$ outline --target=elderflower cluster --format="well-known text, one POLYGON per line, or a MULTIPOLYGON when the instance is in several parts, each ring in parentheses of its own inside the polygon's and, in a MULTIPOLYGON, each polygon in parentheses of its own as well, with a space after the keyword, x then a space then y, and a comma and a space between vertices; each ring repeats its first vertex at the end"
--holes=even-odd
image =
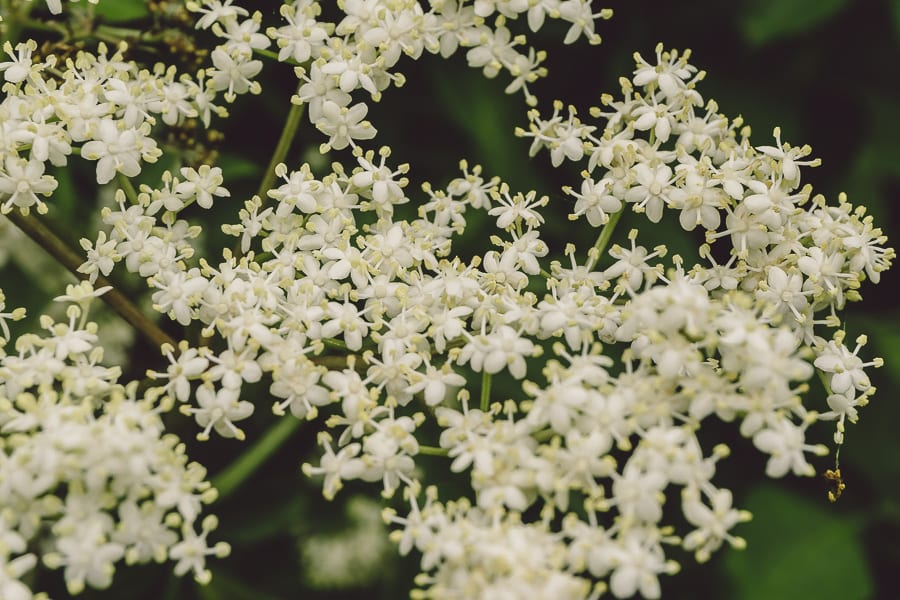
POLYGON ((96 162, 97 183, 117 185, 115 205, 102 211, 104 230, 80 243, 86 257, 79 270, 92 284, 121 265, 147 281, 154 309, 178 325, 200 330, 200 338, 160 346, 166 366, 149 370, 150 388, 117 384, 119 370, 103 366, 84 301, 102 290, 72 291, 68 323, 42 322, 50 336, 19 336, 15 355, 2 354, 2 459, 17 482, 0 520, 6 530, 4 584, 26 599, 21 577, 36 561, 25 545, 40 534, 52 540, 43 562, 65 569, 70 590, 108 586, 115 561, 178 560, 175 570, 207 578, 203 557, 228 551, 204 542, 214 518, 195 529, 200 507, 215 495, 176 439, 163 433, 160 415, 175 405, 198 423, 198 439, 247 437, 239 424, 261 408, 256 383, 268 390, 272 411, 283 419, 323 420, 319 459, 302 466, 332 499, 348 480, 370 482, 395 504, 383 513, 401 553, 420 553, 417 598, 595 598, 607 588, 617 597, 660 597, 660 575, 674 574, 685 550, 702 563, 724 545, 745 546, 733 528, 750 517, 716 481, 716 468, 731 452, 723 442, 706 448, 697 433, 711 418, 729 423, 766 456, 769 477, 813 474, 808 457, 829 451, 806 441, 806 430, 821 421, 836 421, 836 444, 875 391, 865 370, 882 362, 860 357, 864 336, 849 350, 838 313, 867 279, 876 284, 895 256, 872 219, 842 196, 832 205, 801 182, 801 168, 817 165, 808 148, 783 143, 776 128, 774 145, 752 145, 748 126, 724 115, 696 89, 704 75, 688 62, 689 54, 659 49, 649 62, 639 55, 618 99, 606 94, 588 124, 558 101, 547 118, 534 108, 527 113, 532 157, 547 149, 552 164, 585 163, 581 177, 559 199, 518 191, 463 160, 450 183, 409 191, 409 164, 393 164, 390 148, 363 146, 377 135, 365 102, 352 100, 360 87, 374 103, 405 79, 393 70, 401 58, 466 50, 468 62, 491 78, 506 70, 531 107, 538 104, 528 86, 541 76, 544 55, 506 27, 521 15, 535 32, 547 16, 571 23, 565 41, 597 40, 591 3, 584 0, 498 1, 343 0, 337 22, 321 21, 322 6, 311 0, 284 3, 279 24, 263 29, 263 17, 227 0, 185 3, 219 42, 209 55, 213 65, 181 76, 165 64, 148 69, 103 46, 64 61, 35 55, 34 41, 6 48, 0 188, 3 211, 45 212, 57 182, 47 168, 62 167, 79 143, 81 157, 96 162), (235 246, 201 257, 195 245, 203 229, 180 213, 192 203, 206 209, 231 195, 219 166, 184 166, 136 189, 126 181, 162 155, 153 128, 227 115, 215 102, 262 91, 257 77, 272 43, 299 78, 294 98, 325 138, 321 151, 352 149, 322 177, 307 164, 275 166, 273 185, 241 203, 237 221, 222 227, 235 246), (686 230, 706 232, 696 257, 667 257, 667 248, 641 246, 637 228, 611 247, 611 235, 627 207, 655 224, 669 215, 686 230), (565 209, 586 230, 599 229, 593 249, 565 248, 564 261, 552 255, 542 227, 565 209), (472 492, 458 499, 439 489, 420 457, 438 455, 472 492), (486 214, 493 230, 481 247, 460 248, 468 223, 486 214), (828 397, 803 399, 817 370, 828 397))
MULTIPOLYGON (((162 417, 172 404, 155 393, 140 391, 138 382, 119 383, 121 368, 103 366, 103 349, 97 346, 97 325, 86 320, 89 301, 109 290, 84 283, 69 288, 57 301, 70 302, 65 323, 43 317, 40 323, 45 335, 28 334, 17 337, 14 352, 0 354, 0 427, 3 434, 0 455, 0 542, 0 596, 13 600, 32 598, 31 592, 22 581, 40 558, 48 568, 63 569, 69 593, 78 594, 88 585, 97 588, 109 587, 118 562, 131 564, 174 560, 176 575, 191 572, 200 580, 209 580, 205 557, 227 555, 229 548, 224 541, 209 547, 205 538, 216 526, 215 516, 200 517, 203 506, 215 500, 216 493, 205 480, 206 470, 196 462, 189 462, 177 436, 165 432, 162 417)), ((24 317, 23 309, 0 315, 17 320, 24 317)), ((10 336, 3 320, 2 347, 10 336)))

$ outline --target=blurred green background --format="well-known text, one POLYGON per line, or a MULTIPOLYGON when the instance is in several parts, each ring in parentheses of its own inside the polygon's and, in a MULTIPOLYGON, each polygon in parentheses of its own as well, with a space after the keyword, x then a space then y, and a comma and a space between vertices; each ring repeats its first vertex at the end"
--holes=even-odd
MULTIPOLYGON (((549 77, 533 86, 545 109, 555 97, 578 107, 583 118, 604 92, 618 94, 618 76, 631 74, 634 50, 650 58, 658 41, 668 48, 693 48, 692 63, 709 73, 698 90, 729 116, 743 115, 757 145, 770 144, 772 127, 781 125, 783 139, 797 145, 810 144, 823 166, 804 172, 805 179, 832 201, 845 190, 853 203, 866 205, 897 246, 900 231, 900 55, 900 0, 743 0, 736 2, 636 0, 601 4, 615 9, 613 20, 597 24, 605 43, 598 47, 560 45, 566 27, 551 25, 532 37, 535 46, 548 50, 549 77)), ((849 335, 869 333, 867 356, 883 356, 887 365, 872 375, 880 391, 848 433, 840 461, 848 489, 836 505, 826 502, 827 482, 821 478, 768 481, 763 476, 764 461, 749 443, 724 428, 718 431, 735 451, 720 467, 719 482, 735 490, 737 505, 753 511, 755 519, 736 530, 750 542, 746 552, 723 551, 702 567, 682 555, 683 573, 663 580, 664 598, 698 598, 847 600, 900 597, 900 403, 894 390, 900 383, 900 306, 896 300, 900 270, 884 274, 880 286, 863 286, 864 303, 847 310, 849 335)), ((416 560, 386 557, 376 581, 352 590, 318 590, 311 587, 297 543, 306 536, 341 530, 348 498, 372 488, 349 485, 333 504, 323 501, 316 485, 303 480, 298 464, 314 457, 314 432, 308 427, 294 436, 270 463, 230 498, 213 508, 223 523, 215 538, 232 542, 233 556, 213 563, 214 581, 207 589, 169 576, 169 566, 120 569, 112 590, 84 593, 85 598, 248 600, 407 597, 416 560)), ((400 64, 409 81, 404 89, 391 89, 369 115, 381 131, 379 142, 394 147, 393 163, 412 162, 412 191, 424 180, 441 186, 455 176, 458 159, 465 157, 508 181, 514 190, 536 189, 559 201, 561 184, 577 185, 577 170, 551 169, 545 155, 527 159, 528 141, 513 138, 512 129, 527 123, 521 98, 504 96, 505 79, 488 81, 466 66, 462 54, 447 62, 432 57, 400 64)), ((259 182, 262 158, 270 153, 289 107, 292 77, 288 67, 268 63, 263 74, 264 96, 240 100, 225 127, 220 159, 232 197, 215 217, 228 222, 259 182)), ((0 277, 12 305, 37 306, 63 290, 34 284, 28 271, 10 262, 0 277)), ((236 443, 217 441, 190 445, 192 455, 216 473, 241 451, 236 443)), ((572 240, 585 248, 591 234, 560 219, 561 225, 548 229, 555 251, 572 240)), ((289 162, 309 161, 322 138, 304 121, 289 162)), ((141 18, 140 2, 103 0, 112 20, 141 18)), ((653 233, 676 250, 697 244, 672 222, 653 233)), ((258 419, 246 428, 249 440, 272 424, 264 388, 259 389, 258 419)), ((82 205, 60 200, 59 221, 87 222, 82 205)), ((90 165, 85 174, 73 167, 59 189, 78 193, 90 177, 90 165)), ((40 572, 37 585, 64 599, 59 573, 40 572)), ((138 375, 148 366, 143 356, 157 356, 139 345, 132 353, 138 375)), ((253 3, 273 23, 276 2, 253 3)), ((187 440, 193 437, 192 424, 172 423, 187 440)), ((833 465, 827 456, 814 464, 820 472, 833 465)), ((814 387, 809 402, 825 403, 814 387)), ((622 224, 617 233, 621 240, 629 228, 622 224)))

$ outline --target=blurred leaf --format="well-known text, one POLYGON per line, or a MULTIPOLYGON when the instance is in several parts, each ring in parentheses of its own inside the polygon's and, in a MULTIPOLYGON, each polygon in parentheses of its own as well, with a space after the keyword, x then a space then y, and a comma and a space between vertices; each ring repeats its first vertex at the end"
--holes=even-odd
POLYGON ((765 485, 756 489, 746 500, 745 507, 754 514, 754 520, 740 529, 749 544, 744 552, 730 551, 724 557, 724 571, 731 581, 735 600, 771 600, 805 598, 821 600, 852 600, 872 597, 873 584, 858 535, 860 525, 846 516, 836 516, 827 503, 817 504, 772 486, 765 485))
POLYGON ((897 104, 895 98, 872 95, 866 97, 867 120, 870 125, 868 138, 850 166, 843 188, 852 193, 849 199, 854 204, 867 206, 877 223, 885 223, 886 200, 883 186, 888 178, 900 179, 900 146, 896 141, 900 136, 900 121, 896 120, 897 104))
POLYGON ((52 199, 49 203, 52 207, 52 211, 60 211, 55 216, 61 216, 65 219, 73 218, 76 205, 77 192, 73 181, 71 169, 67 168, 59 168, 54 170, 50 173, 56 178, 58 185, 53 194, 52 199))
POLYGON ((235 154, 223 153, 218 161, 217 165, 222 169, 225 179, 224 185, 227 187, 233 186, 235 182, 243 179, 254 178, 262 178, 263 167, 258 163, 263 160, 268 160, 268 157, 253 160, 249 158, 235 154))
POLYGON ((891 4, 891 10, 893 18, 894 31, 897 36, 900 36, 900 0, 892 0, 890 4, 891 4))
POLYGON ((887 376, 891 379, 894 385, 900 385, 900 315, 894 314, 886 320, 862 317, 856 317, 859 321, 856 328, 865 329, 874 344, 866 354, 876 354, 884 358, 887 376))
POLYGON ((884 368, 872 373, 873 378, 879 385, 879 391, 873 397, 870 405, 861 410, 859 423, 848 427, 845 447, 842 453, 843 462, 851 462, 853 470, 843 469, 848 480, 848 491, 852 494, 852 479, 855 471, 860 472, 895 505, 900 501, 900 461, 896 460, 900 453, 900 441, 896 434, 896 424, 900 419, 900 404, 886 391, 892 387, 900 386, 900 317, 895 313, 876 318, 854 317, 854 329, 867 332, 870 342, 862 353, 864 357, 881 356, 885 363, 884 368))
POLYGON ((741 28, 745 38, 754 44, 763 45, 781 37, 807 31, 834 16, 847 4, 847 0, 751 0, 741 17, 741 28))
MULTIPOLYGON (((475 76, 471 70, 457 72, 440 70, 435 72, 433 79, 443 113, 467 134, 477 148, 478 162, 490 166, 484 171, 487 177, 498 175, 510 184, 514 191, 525 191, 539 188, 538 180, 532 172, 533 165, 529 165, 525 145, 514 137, 515 126, 527 123, 526 108, 515 98, 503 93, 498 81, 475 76)), ((540 159, 546 161, 546 153, 540 159)))
POLYGON ((308 501, 305 495, 299 493, 288 497, 285 501, 258 506, 256 511, 251 511, 244 519, 229 526, 223 524, 224 538, 235 544, 245 544, 289 534, 296 528, 298 522, 305 522, 308 515, 308 501))
POLYGON ((98 4, 95 8, 95 14, 102 17, 106 21, 112 23, 119 23, 137 20, 149 16, 150 12, 147 7, 145 0, 119 0, 111 1, 107 0, 98 4))

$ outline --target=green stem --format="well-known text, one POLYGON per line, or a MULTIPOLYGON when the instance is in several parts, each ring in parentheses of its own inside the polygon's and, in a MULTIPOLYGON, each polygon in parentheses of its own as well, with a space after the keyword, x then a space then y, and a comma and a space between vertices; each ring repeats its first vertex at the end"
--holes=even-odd
POLYGON ((446 449, 432 446, 428 446, 420 445, 418 454, 434 456, 448 456, 448 450, 446 449))
POLYGON ((28 18, 22 20, 21 24, 24 29, 54 33, 64 37, 68 34, 67 33, 64 27, 56 23, 46 23, 37 19, 28 18))
POLYGON ((311 356, 310 359, 313 363, 324 366, 331 370, 344 370, 347 366, 347 356, 328 355, 326 356, 311 356))
POLYGON ((482 371, 482 382, 480 400, 480 409, 485 412, 487 412, 489 408, 492 378, 492 375, 486 371, 482 371))
POLYGON ((343 341, 337 339, 329 338, 324 338, 321 340, 326 347, 331 347, 342 351, 349 352, 349 349, 343 341))
MULTIPOLYGON (((278 142, 261 181, 256 195, 265 203, 268 197, 267 193, 272 187, 276 178, 276 166, 283 162, 288 153, 302 118, 305 106, 292 103, 278 142)), ((243 254, 238 241, 232 250, 234 256, 239 257, 243 254)))
POLYGON ((259 187, 257 194, 264 202, 267 197, 267 193, 274 184, 276 177, 275 170, 278 164, 284 162, 295 136, 303 115, 305 104, 292 104, 289 113, 274 152, 271 158, 259 187))
POLYGON ((295 431, 302 422, 298 419, 288 415, 280 418, 278 423, 272 427, 248 450, 242 454, 231 464, 212 478, 211 483, 219 491, 219 500, 224 499, 232 493, 256 471, 258 467, 270 457, 295 431))
POLYGON ((588 271, 592 270, 605 250, 624 211, 624 207, 623 209, 611 215, 608 221, 603 227, 593 247, 589 253, 589 257, 587 265, 588 271))
POLYGON ((279 61, 279 53, 266 49, 254 48, 253 53, 265 58, 274 60, 279 62, 283 62, 292 66, 301 66, 301 64, 290 58, 285 61, 279 61))
POLYGON ((254 48, 253 53, 262 57, 295 67, 301 67, 305 70, 308 70, 310 64, 313 60, 309 59, 302 63, 298 62, 290 57, 283 61, 279 59, 279 53, 271 50, 265 49, 254 48))
MULTIPOLYGON (((86 275, 77 270, 83 262, 83 257, 73 250, 41 221, 32 214, 23 215, 16 209, 5 215, 27 235, 79 279, 87 279, 86 275)), ((176 348, 177 343, 167 334, 151 321, 122 293, 114 287, 100 298, 150 342, 157 347, 167 343, 176 348)), ((110 286, 110 282, 100 275, 94 283, 95 288, 110 286)))
POLYGON ((99 33, 111 39, 115 39, 119 41, 131 39, 140 38, 145 35, 145 32, 139 29, 100 24, 94 29, 94 33, 99 33))
POLYGON ((137 205, 139 204, 137 191, 129 178, 120 172, 117 172, 116 177, 117 177, 117 181, 120 187, 124 192, 129 201, 133 205, 137 205))

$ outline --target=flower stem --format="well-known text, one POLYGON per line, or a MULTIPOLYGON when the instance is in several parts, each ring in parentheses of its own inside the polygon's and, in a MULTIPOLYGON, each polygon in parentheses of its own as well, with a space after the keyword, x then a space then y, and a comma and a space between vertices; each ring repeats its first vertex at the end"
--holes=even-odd
POLYGON ((420 445, 419 448, 418 454, 424 455, 437 456, 448 456, 448 451, 447 449, 431 446, 420 445))
POLYGON ((119 185, 132 205, 139 205, 138 197, 138 193, 131 181, 127 176, 119 172, 116 175, 117 181, 119 185))
POLYGON ((487 412, 489 408, 492 378, 492 375, 486 371, 482 371, 482 382, 480 400, 480 409, 485 412, 487 412))
POLYGON ((318 365, 322 365, 331 370, 344 370, 347 366, 347 356, 332 355, 320 356, 311 356, 310 361, 318 365))
MULTIPOLYGON (((267 193, 272 187, 276 178, 276 166, 283 162, 288 153, 298 128, 306 105, 292 103, 291 107, 275 149, 258 188, 257 196, 265 203, 268 197, 267 193)), ((240 241, 238 241, 232 251, 236 257, 240 257, 243 253, 240 246, 240 241)))
POLYGON ((289 113, 274 152, 271 158, 259 187, 257 194, 264 201, 267 197, 267 193, 271 188, 274 183, 276 177, 275 170, 278 164, 283 162, 288 153, 297 131, 304 111, 305 104, 292 104, 289 113))
POLYGON ((605 250, 610 240, 618 222, 624 211, 624 207, 623 209, 611 215, 608 221, 603 227, 593 247, 589 252, 589 256, 587 266, 588 271, 592 270, 605 250))
POLYGON ((219 492, 219 501, 231 494, 246 480, 288 439, 301 424, 301 420, 290 416, 285 416, 280 418, 278 423, 272 427, 248 450, 242 454, 231 464, 212 478, 211 483, 219 492))
MULTIPOLYGON (((84 258, 74 251, 45 224, 32 214, 23 215, 16 209, 5 215, 20 229, 79 279, 87 279, 86 275, 77 271, 84 258)), ((99 297, 150 342, 157 347, 166 344, 177 346, 176 342, 143 314, 126 296, 114 287, 105 294, 99 297)), ((95 287, 110 286, 110 282, 101 276, 94 282, 95 287)))
POLYGON ((323 338, 322 341, 324 345, 330 347, 335 348, 342 351, 349 352, 349 349, 343 341, 337 339, 331 338, 323 338))

